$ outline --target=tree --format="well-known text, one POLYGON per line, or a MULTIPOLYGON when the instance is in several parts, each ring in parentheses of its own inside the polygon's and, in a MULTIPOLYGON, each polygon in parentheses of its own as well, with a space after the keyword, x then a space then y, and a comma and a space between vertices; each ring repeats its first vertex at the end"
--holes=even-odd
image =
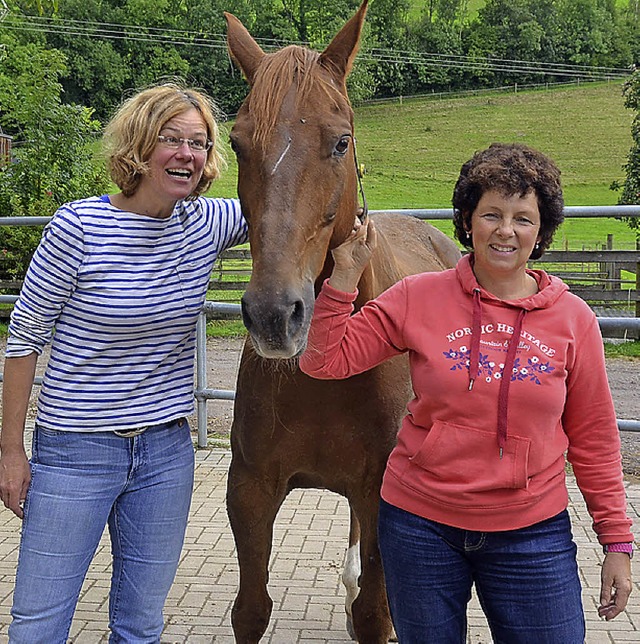
POLYGON ((615 2, 608 0, 557 0, 558 19, 562 45, 560 55, 566 62, 598 66, 628 66, 631 62, 629 34, 625 33, 615 2))
POLYGON ((355 11, 359 3, 359 0, 327 0, 320 2, 313 0, 282 0, 283 14, 295 28, 297 35, 296 40, 317 47, 321 47, 327 44, 333 35, 341 28, 344 23, 355 11))
MULTIPOLYGON (((627 177, 621 186, 615 182, 611 187, 615 189, 622 187, 622 193, 619 199, 619 204, 627 204, 640 205, 640 70, 636 70, 625 84, 623 91, 625 99, 624 105, 629 109, 634 110, 635 114, 632 124, 632 146, 627 158, 627 163, 623 166, 627 177)), ((629 226, 637 231, 637 236, 640 237, 640 219, 629 218, 628 222, 629 226)))
MULTIPOLYGON (((12 36, 1 34, 0 43, 6 46, 0 69, 0 124, 4 130, 12 134, 16 143, 11 163, 0 171, 0 214, 4 216, 50 216, 61 203, 108 190, 109 182, 103 165, 95 161, 93 152, 95 135, 100 131, 100 123, 93 118, 91 109, 82 106, 65 104, 61 100, 62 88, 58 79, 66 72, 65 57, 58 51, 45 49, 36 43, 20 44, 12 36)), ((14 278, 23 274, 40 237, 39 230, 2 227, 0 231, 0 251, 3 250, 5 275, 14 278)))
POLYGON ((52 32, 47 37, 48 45, 64 53, 67 61, 68 73, 59 78, 64 90, 65 102, 88 105, 94 108, 99 118, 106 119, 118 103, 124 90, 131 81, 131 70, 116 39, 106 39, 99 37, 101 32, 100 23, 113 22, 108 3, 80 0, 64 0, 52 15, 52 32), (69 24, 69 19, 77 22, 88 35, 79 35, 78 30, 69 24))
POLYGON ((490 71, 487 67, 471 74, 471 78, 477 78, 479 82, 491 83, 512 82, 541 82, 545 79, 539 75, 533 75, 520 71, 516 65, 510 71, 511 61, 525 61, 558 62, 557 50, 558 38, 556 4, 554 0, 489 0, 478 12, 478 16, 465 31, 463 39, 468 53, 479 61, 484 60, 508 61, 503 66, 503 71, 490 71))
POLYGON ((640 66, 640 0, 629 0, 627 7, 622 12, 621 28, 624 33, 628 34, 628 40, 632 61, 636 66, 640 66))

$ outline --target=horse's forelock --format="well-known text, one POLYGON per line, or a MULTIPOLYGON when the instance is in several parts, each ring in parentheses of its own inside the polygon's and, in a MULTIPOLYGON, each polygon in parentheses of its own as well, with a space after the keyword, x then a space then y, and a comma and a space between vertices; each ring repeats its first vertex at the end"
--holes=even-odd
POLYGON ((274 53, 267 55, 256 73, 247 104, 251 115, 254 120, 254 141, 264 149, 277 122, 283 101, 292 84, 297 83, 297 102, 304 100, 315 86, 322 89, 337 107, 341 95, 338 89, 328 82, 319 61, 319 53, 301 46, 291 45, 274 53))

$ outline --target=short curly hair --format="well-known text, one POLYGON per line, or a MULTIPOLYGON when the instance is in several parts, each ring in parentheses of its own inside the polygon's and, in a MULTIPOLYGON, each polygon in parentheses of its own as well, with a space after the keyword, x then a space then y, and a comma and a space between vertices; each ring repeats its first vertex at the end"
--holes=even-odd
POLYGON ((475 153, 473 157, 463 165, 453 193, 454 223, 455 235, 462 245, 471 250, 473 246, 469 233, 472 215, 483 193, 490 190, 495 190, 506 196, 520 195, 524 196, 532 190, 536 195, 541 219, 540 232, 540 240, 529 258, 539 259, 552 242, 556 230, 564 220, 564 202, 560 178, 560 171, 554 162, 541 152, 522 144, 493 143, 489 148, 475 153))
POLYGON ((200 91, 184 87, 180 82, 168 82, 146 88, 124 101, 106 127, 103 141, 107 159, 107 165, 112 179, 126 197, 132 196, 136 191, 143 177, 149 173, 148 162, 157 143, 159 133, 169 120, 194 108, 200 113, 206 125, 208 138, 215 143, 208 152, 201 179, 188 199, 194 199, 206 192, 214 179, 218 178, 225 163, 221 152, 218 127, 215 116, 219 112, 213 100, 200 91))

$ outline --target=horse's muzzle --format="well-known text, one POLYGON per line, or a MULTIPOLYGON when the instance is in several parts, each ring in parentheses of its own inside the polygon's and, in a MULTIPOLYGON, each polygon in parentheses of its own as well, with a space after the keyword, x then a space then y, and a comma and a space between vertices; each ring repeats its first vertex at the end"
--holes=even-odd
POLYGON ((258 293, 250 289, 245 292, 241 300, 242 316, 257 353, 263 357, 273 359, 287 359, 296 357, 304 351, 313 308, 313 289, 310 288, 311 298, 305 297, 306 293, 298 297, 290 293, 264 292, 262 290, 258 293))

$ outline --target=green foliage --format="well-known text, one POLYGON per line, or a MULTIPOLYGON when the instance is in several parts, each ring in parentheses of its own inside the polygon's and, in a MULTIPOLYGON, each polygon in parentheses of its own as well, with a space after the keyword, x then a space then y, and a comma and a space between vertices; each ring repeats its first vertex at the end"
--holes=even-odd
MULTIPOLYGON (((624 169, 626 173, 626 178, 622 184, 622 193, 619 200, 619 204, 640 204, 640 71, 635 71, 631 78, 625 83, 623 91, 625 99, 624 106, 635 112, 631 128, 632 144, 624 169)), ((628 221, 629 226, 637 231, 640 238, 640 219, 630 219, 628 221)), ((617 189, 621 187, 620 183, 614 182, 612 188, 617 189)))
POLYGON ((297 35, 296 41, 307 43, 317 48, 321 48, 328 43, 333 35, 341 28, 344 23, 355 11, 359 3, 358 0, 326 0, 322 2, 317 2, 313 0, 281 0, 284 15, 294 27, 297 35))
MULTIPOLYGON (((93 138, 102 126, 93 117, 89 108, 61 103, 61 87, 57 79, 66 71, 64 56, 56 50, 47 50, 34 43, 21 45, 9 36, 1 35, 0 42, 6 45, 6 53, 0 71, 0 125, 14 136, 13 154, 9 164, 0 170, 0 215, 5 216, 50 216, 61 203, 106 190, 109 185, 105 171, 93 158, 93 138)), ((11 279, 22 276, 40 236, 40 230, 32 228, 4 227, 0 229, 0 269, 11 279)))
POLYGON ((0 230, 0 279, 12 281, 20 280, 24 277, 32 255, 41 237, 41 228, 29 226, 21 227, 8 227, 2 226, 0 230))
POLYGON ((624 33, 621 29, 620 16, 615 4, 601 0, 557 0, 558 17, 561 22, 559 52, 568 62, 580 64, 609 66, 628 66, 632 61, 624 33))
MULTIPOLYGON (((372 0, 369 6, 361 52, 349 86, 354 104, 368 97, 407 96, 434 91, 495 86, 500 84, 557 81, 559 76, 540 73, 538 63, 575 63, 621 67, 640 62, 640 15, 636 0, 469 0, 372 0), (515 59, 533 61, 533 68, 525 71, 509 62, 515 59), (499 71, 489 66, 488 61, 505 60, 499 71)), ((248 91, 239 72, 232 65, 226 52, 224 10, 237 15, 266 50, 292 42, 303 42, 321 50, 359 5, 360 0, 100 0, 13 0, 25 17, 26 29, 18 31, 21 39, 42 41, 66 54, 69 70, 61 79, 66 101, 92 106, 98 118, 105 121, 126 94, 164 77, 179 76, 215 97, 225 112, 234 114, 248 91), (34 29, 29 22, 30 14, 52 18, 50 25, 34 29)))

